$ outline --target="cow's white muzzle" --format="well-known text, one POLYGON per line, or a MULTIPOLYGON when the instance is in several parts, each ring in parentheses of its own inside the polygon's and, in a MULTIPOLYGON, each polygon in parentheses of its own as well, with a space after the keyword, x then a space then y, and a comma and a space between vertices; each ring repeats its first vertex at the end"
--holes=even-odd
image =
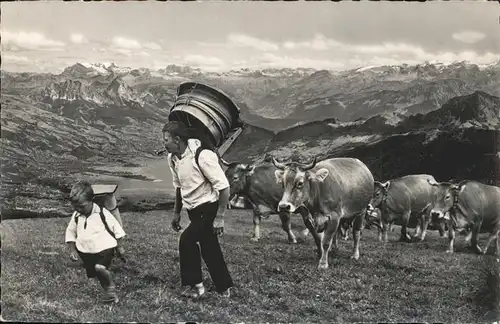
POLYGON ((439 219, 449 219, 449 213, 450 212, 444 213, 441 211, 436 210, 432 210, 431 212, 431 216, 436 218, 439 219))
POLYGON ((278 211, 283 212, 294 212, 296 208, 291 204, 292 203, 280 201, 278 207, 278 211))

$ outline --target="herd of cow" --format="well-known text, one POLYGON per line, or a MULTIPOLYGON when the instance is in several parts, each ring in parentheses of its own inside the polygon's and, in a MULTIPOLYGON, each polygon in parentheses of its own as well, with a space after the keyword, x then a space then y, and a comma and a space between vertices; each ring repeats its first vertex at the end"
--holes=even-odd
POLYGON ((337 244, 337 235, 346 236, 348 229, 352 227, 354 245, 352 258, 358 259, 361 229, 374 224, 379 230, 379 240, 387 242, 387 233, 393 223, 401 226, 401 235, 400 240, 409 242, 408 227, 410 220, 417 222, 414 238, 424 240, 429 224, 434 223, 443 237, 447 226, 449 245, 447 252, 453 253, 455 232, 468 232, 471 245, 478 253, 486 253, 491 243, 496 239, 496 253, 500 255, 500 188, 475 181, 449 182, 437 182, 433 176, 424 174, 409 175, 383 182, 376 181, 368 167, 356 158, 334 158, 317 162, 316 157, 312 162, 305 164, 296 162, 282 163, 269 156, 263 163, 253 164, 230 163, 222 159, 222 163, 227 166, 226 175, 230 183, 232 207, 241 207, 236 202, 238 197, 243 197, 253 210, 254 234, 251 240, 258 241, 260 237, 260 220, 272 214, 279 214, 283 229, 287 234, 289 243, 297 243, 296 237, 291 229, 290 214, 297 213, 301 215, 307 228, 302 232, 304 236, 310 232, 314 238, 319 258, 319 268, 328 268, 328 256, 332 243, 337 244), (485 232, 490 234, 485 246, 482 250, 478 244, 478 234, 485 232))

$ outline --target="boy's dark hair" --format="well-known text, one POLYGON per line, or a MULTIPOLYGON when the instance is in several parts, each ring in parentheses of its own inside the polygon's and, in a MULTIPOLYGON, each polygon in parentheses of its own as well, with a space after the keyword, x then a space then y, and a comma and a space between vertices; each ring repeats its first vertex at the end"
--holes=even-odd
POLYGON ((170 121, 165 124, 164 125, 162 131, 163 133, 167 132, 169 133, 173 136, 177 136, 181 138, 182 140, 186 141, 190 138, 192 138, 193 130, 189 128, 182 123, 178 121, 170 121))
POLYGON ((163 133, 167 132, 173 136, 177 136, 186 142, 191 138, 200 140, 202 147, 205 149, 216 150, 212 142, 208 137, 204 130, 193 127, 188 127, 183 123, 179 121, 173 120, 175 121, 170 121, 165 124, 162 129, 163 133))
POLYGON ((81 195, 87 201, 93 201, 94 196, 94 192, 92 187, 90 183, 87 181, 80 181, 73 185, 73 186, 70 192, 69 197, 70 201, 76 201, 81 195))

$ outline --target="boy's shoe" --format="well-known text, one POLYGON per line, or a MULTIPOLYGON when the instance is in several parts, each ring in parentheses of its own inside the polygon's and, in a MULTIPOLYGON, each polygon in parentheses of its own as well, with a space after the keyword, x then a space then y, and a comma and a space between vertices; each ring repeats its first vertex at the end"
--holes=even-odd
POLYGON ((204 286, 202 285, 199 287, 187 287, 180 295, 184 297, 196 299, 202 297, 205 293, 206 291, 204 286))
POLYGON ((116 303, 118 302, 118 298, 114 287, 109 287, 107 291, 105 292, 103 297, 101 301, 104 303, 116 303))
POLYGON ((218 294, 221 296, 219 297, 228 298, 230 297, 230 288, 228 288, 228 289, 218 294))

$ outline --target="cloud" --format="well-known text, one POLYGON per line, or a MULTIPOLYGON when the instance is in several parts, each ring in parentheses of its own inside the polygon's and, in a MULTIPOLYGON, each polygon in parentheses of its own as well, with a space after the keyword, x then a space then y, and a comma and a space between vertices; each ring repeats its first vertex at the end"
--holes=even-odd
POLYGON ((261 51, 276 51, 280 48, 277 44, 246 35, 242 34, 232 33, 227 36, 228 43, 236 46, 252 48, 261 51))
POLYGON ((272 53, 266 53, 257 59, 259 63, 257 64, 260 66, 272 68, 300 68, 298 67, 321 69, 340 69, 344 67, 344 63, 329 60, 317 59, 313 59, 306 57, 301 57, 279 56, 272 53))
POLYGON ((126 50, 141 49, 142 45, 136 40, 126 38, 122 37, 114 37, 112 40, 112 45, 117 48, 120 49, 128 49, 126 50))
POLYGON ((297 49, 301 48, 317 50, 327 50, 336 47, 341 46, 341 43, 331 39, 326 38, 323 34, 316 34, 312 40, 308 41, 297 42, 291 41, 285 41, 282 46, 287 49, 297 49))
POLYGON ((149 42, 144 44, 144 47, 152 50, 160 50, 162 49, 160 45, 156 43, 152 42, 149 42))
MULTIPOLYGON (((350 44, 337 41, 333 39, 329 39, 320 34, 316 34, 311 40, 298 42, 290 41, 285 41, 282 46, 289 50, 295 50, 306 49, 320 51, 330 50, 335 52, 335 57, 339 60, 351 66, 356 63, 356 65, 395 65, 400 63, 417 64, 425 61, 436 62, 450 63, 458 61, 467 61, 478 64, 487 64, 495 61, 499 59, 499 55, 490 52, 482 54, 472 51, 453 52, 445 51, 437 52, 429 51, 422 47, 414 44, 402 42, 384 42, 380 44, 350 44)), ((470 41, 477 40, 485 35, 477 33, 467 32, 468 36, 460 35, 462 39, 470 41)))
POLYGON ((64 42, 49 39, 44 35, 40 33, 36 32, 23 32, 25 31, 17 32, 3 31, 1 35, 2 39, 2 44, 7 46, 9 48, 14 50, 19 48, 29 50, 35 50, 39 49, 50 50, 61 50, 65 46, 64 42))
MULTIPOLYGON (((148 57, 152 55, 145 50, 161 50, 161 46, 154 42, 149 42, 142 44, 138 41, 133 39, 122 37, 113 37, 109 50, 113 51, 124 56, 129 56, 127 57, 135 56, 139 56, 148 57)), ((102 52, 107 52, 107 49, 97 49, 97 51, 102 52)))
POLYGON ((466 61, 481 65, 491 63, 500 59, 500 54, 497 54, 489 52, 481 55, 473 51, 465 51, 457 53, 450 52, 430 53, 426 53, 418 59, 429 61, 433 61, 437 62, 450 63, 460 61, 466 61))
POLYGON ((386 42, 379 45, 341 45, 343 49, 353 52, 357 52, 363 54, 379 54, 383 55, 402 54, 409 54, 418 56, 420 55, 424 55, 425 52, 423 48, 415 45, 403 43, 396 43, 386 42))
POLYGON ((84 35, 76 33, 74 34, 72 34, 70 38, 71 42, 75 43, 76 44, 81 44, 88 43, 88 42, 87 38, 84 35))
POLYGON ((464 42, 465 43, 472 44, 477 42, 485 38, 485 34, 479 32, 471 31, 464 31, 452 34, 452 38, 458 41, 464 42))
MULTIPOLYGON (((126 56, 132 56, 132 50, 123 48, 114 48, 113 51, 119 54, 126 56)), ((102 51, 99 52, 106 52, 106 50, 102 51)))
POLYGON ((22 63, 27 62, 29 61, 27 57, 23 56, 19 56, 11 54, 4 54, 6 55, 2 55, 2 60, 4 64, 7 63, 22 63))
POLYGON ((184 58, 184 62, 187 64, 195 66, 199 66, 203 67, 205 66, 218 67, 224 65, 224 62, 220 59, 216 57, 211 57, 195 54, 191 54, 193 55, 188 55, 184 58))

